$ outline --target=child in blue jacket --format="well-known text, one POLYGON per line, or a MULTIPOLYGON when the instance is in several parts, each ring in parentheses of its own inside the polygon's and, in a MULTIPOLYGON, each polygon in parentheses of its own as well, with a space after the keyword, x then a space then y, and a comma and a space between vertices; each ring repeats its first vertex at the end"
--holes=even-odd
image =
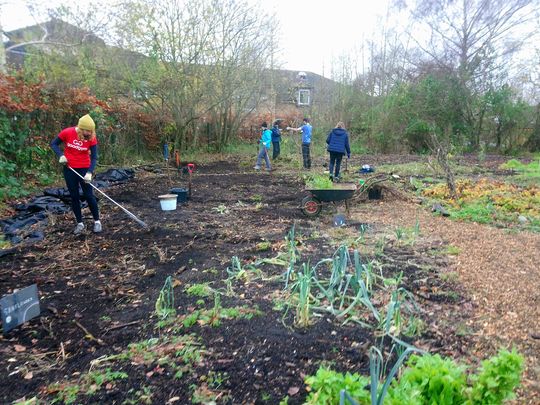
POLYGON ((350 158, 349 136, 347 132, 344 128, 344 124, 342 122, 338 122, 336 126, 329 134, 326 141, 328 145, 327 149, 330 155, 329 171, 331 180, 339 180, 340 167, 343 155, 346 153, 348 158, 350 158), (333 172, 335 167, 335 173, 333 172))
POLYGON ((256 164, 254 168, 256 170, 261 170, 261 159, 264 158, 266 163, 266 170, 270 171, 271 169, 270 158, 269 160, 268 152, 271 146, 272 142, 272 131, 268 129, 268 126, 266 122, 263 122, 261 126, 262 132, 260 142, 260 147, 258 155, 256 164))

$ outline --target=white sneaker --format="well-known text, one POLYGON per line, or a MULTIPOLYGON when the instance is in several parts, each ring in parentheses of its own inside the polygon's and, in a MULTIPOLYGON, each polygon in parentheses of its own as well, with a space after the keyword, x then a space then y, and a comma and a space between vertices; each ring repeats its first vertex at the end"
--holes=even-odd
POLYGON ((85 227, 84 223, 77 223, 77 224, 73 232, 73 234, 77 235, 82 233, 84 231, 85 227))
POLYGON ((255 166, 254 167, 255 170, 259 170, 262 168, 258 165, 257 165, 255 166))
POLYGON ((93 231, 95 233, 101 233, 102 231, 102 225, 100 221, 96 221, 94 222, 93 231))

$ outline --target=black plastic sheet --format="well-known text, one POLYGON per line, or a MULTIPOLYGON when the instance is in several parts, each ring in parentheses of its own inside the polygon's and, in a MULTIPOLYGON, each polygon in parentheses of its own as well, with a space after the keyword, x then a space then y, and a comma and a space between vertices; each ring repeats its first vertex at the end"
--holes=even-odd
POLYGON ((43 211, 48 211, 57 214, 61 214, 66 212, 70 210, 70 207, 61 200, 55 197, 45 195, 37 197, 32 200, 27 204, 19 204, 14 207, 17 211, 33 213, 43 211))
POLYGON ((119 169, 110 169, 105 172, 97 174, 94 178, 98 181, 110 182, 114 182, 115 184, 127 182, 133 178, 135 173, 133 169, 125 169, 121 168, 119 169))
MULTIPOLYGON (((27 243, 31 243, 44 239, 44 229, 48 222, 48 216, 51 214, 63 214, 71 211, 71 198, 67 188, 48 188, 43 190, 43 195, 37 196, 25 204, 18 204, 13 207, 17 210, 17 214, 10 218, 0 220, 0 229, 4 234, 4 239, 12 245, 18 244, 22 242, 27 243)), ((125 183, 131 180, 134 176, 134 170, 121 168, 117 169, 110 169, 103 173, 96 175, 92 184, 100 189, 104 189, 112 185, 125 183)), ((14 251, 14 248, 8 249, 0 249, 0 257, 4 256, 14 251)), ((79 190, 81 201, 81 208, 86 208, 87 204, 84 197, 81 189, 79 190)))

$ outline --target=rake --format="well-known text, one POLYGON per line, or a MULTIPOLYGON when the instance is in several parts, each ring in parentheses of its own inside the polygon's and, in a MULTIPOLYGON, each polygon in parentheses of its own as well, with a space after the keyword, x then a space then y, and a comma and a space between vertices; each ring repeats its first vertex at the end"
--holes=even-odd
MULTIPOLYGON (((88 184, 105 197, 124 211, 128 216, 134 220, 140 225, 145 228, 148 228, 147 224, 138 218, 133 214, 121 205, 115 201, 98 188, 95 186, 90 182, 88 182, 88 184)), ((70 170, 74 172, 78 176, 82 179, 85 180, 83 179, 85 178, 72 168, 68 166, 70 170)))

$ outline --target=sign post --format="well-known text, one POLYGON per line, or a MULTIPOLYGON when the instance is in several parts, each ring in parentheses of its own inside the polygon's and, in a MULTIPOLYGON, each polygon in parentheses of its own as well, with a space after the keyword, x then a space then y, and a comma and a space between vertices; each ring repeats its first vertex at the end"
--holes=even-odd
POLYGON ((19 290, 11 294, 5 296, 0 299, 0 305, 3 329, 3 333, 5 334, 14 328, 35 317, 40 315, 40 310, 38 293, 36 283, 30 286, 19 290))

